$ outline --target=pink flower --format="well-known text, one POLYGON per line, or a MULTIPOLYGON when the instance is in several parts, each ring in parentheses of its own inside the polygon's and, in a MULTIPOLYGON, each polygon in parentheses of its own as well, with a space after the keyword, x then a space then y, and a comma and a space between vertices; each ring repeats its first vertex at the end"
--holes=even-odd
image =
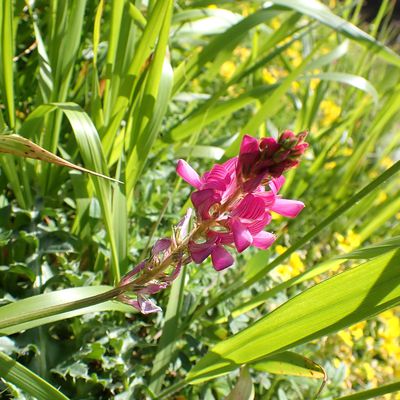
POLYGON ((193 261, 199 264, 211 255, 212 262, 215 269, 219 271, 232 265, 234 261, 232 256, 225 247, 235 247, 238 252, 242 252, 251 245, 263 249, 270 247, 275 240, 275 235, 263 230, 271 222, 271 211, 290 218, 295 218, 304 207, 302 202, 294 200, 283 199, 278 193, 285 181, 282 172, 296 165, 300 156, 309 145, 303 142, 305 134, 295 135, 289 131, 285 131, 278 140, 271 138, 258 140, 245 134, 242 142, 239 157, 232 158, 223 164, 215 166, 201 177, 197 173, 189 164, 182 160, 178 161, 177 172, 183 179, 197 189, 191 196, 192 202, 197 212, 198 224, 204 224, 205 228, 201 229, 201 237, 190 241, 188 248, 193 261), (264 189, 268 183, 268 190, 264 189))
POLYGON ((304 132, 297 135, 290 131, 284 131, 277 140, 270 138, 257 139, 247 135, 244 136, 241 145, 237 170, 238 178, 242 183, 244 190, 249 191, 253 190, 267 177, 280 177, 285 171, 298 165, 299 159, 308 147, 308 144, 303 141, 308 133, 304 132))

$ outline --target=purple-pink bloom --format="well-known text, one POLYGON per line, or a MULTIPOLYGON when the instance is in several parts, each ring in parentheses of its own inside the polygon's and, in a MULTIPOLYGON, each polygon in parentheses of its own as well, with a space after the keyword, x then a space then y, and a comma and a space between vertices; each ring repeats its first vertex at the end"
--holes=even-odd
POLYGON ((195 207, 199 224, 205 223, 207 228, 202 230, 202 241, 196 240, 191 240, 188 247, 193 261, 199 264, 211 255, 213 265, 216 270, 220 270, 230 266, 234 261, 232 256, 225 247, 235 247, 238 252, 242 252, 251 245, 263 249, 270 247, 275 240, 275 235, 264 230, 271 220, 271 211, 290 218, 295 218, 304 207, 302 202, 295 200, 283 199, 278 193, 285 181, 282 172, 297 165, 299 156, 304 152, 308 145, 304 142, 305 134, 295 135, 289 131, 285 131, 278 140, 271 138, 266 138, 258 140, 245 134, 242 142, 239 157, 235 157, 222 164, 216 164, 211 170, 200 177, 194 169, 182 159, 178 161, 177 172, 183 179, 197 189, 191 196, 192 202, 195 207))

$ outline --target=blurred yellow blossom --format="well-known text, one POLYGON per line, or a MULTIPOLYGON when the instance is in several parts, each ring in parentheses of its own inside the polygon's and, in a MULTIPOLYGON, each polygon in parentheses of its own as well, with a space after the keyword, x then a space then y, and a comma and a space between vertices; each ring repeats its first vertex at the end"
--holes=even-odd
POLYGON ((345 252, 349 252, 354 249, 358 247, 361 243, 361 239, 360 235, 356 233, 352 230, 349 230, 346 237, 338 233, 334 233, 337 241, 339 245, 338 248, 345 252))
POLYGON ((275 250, 278 254, 279 255, 283 254, 287 249, 288 248, 281 245, 277 245, 275 248, 275 250))
POLYGON ((280 19, 277 17, 276 17, 271 20, 271 27, 275 30, 279 29, 281 25, 280 19))
POLYGON ((375 205, 376 203, 377 205, 382 203, 386 201, 388 197, 386 192, 382 191, 380 191, 375 201, 375 205))
POLYGON ((343 155, 345 156, 349 156, 353 154, 353 149, 349 147, 345 147, 342 152, 343 155))
POLYGON ((324 169, 329 170, 331 170, 335 168, 337 164, 336 163, 335 161, 330 161, 332 162, 328 162, 324 164, 324 169))
POLYGON ((389 157, 388 156, 384 157, 381 161, 381 165, 385 168, 386 168, 386 169, 391 167, 394 163, 394 161, 389 157))
POLYGON ((242 61, 246 60, 249 56, 251 52, 251 50, 245 47, 236 47, 234 51, 234 55, 240 58, 241 62, 242 61))
POLYGON ((364 362, 363 365, 362 365, 365 372, 366 377, 368 382, 376 382, 375 370, 374 369, 369 362, 364 362))
POLYGON ((355 340, 358 340, 362 338, 364 334, 364 330, 366 323, 365 321, 362 321, 350 327, 349 330, 355 340))
MULTIPOLYGON (((292 253, 287 264, 283 264, 276 268, 276 271, 283 280, 286 280, 298 275, 299 274, 304 271, 305 267, 298 253, 292 253)), ((282 254, 286 249, 285 247, 281 246, 276 250, 278 254, 282 254)))
POLYGON ((221 76, 227 80, 229 80, 233 75, 235 73, 236 67, 235 63, 231 61, 226 61, 221 65, 220 70, 219 72, 221 76))
POLYGON ((294 80, 291 84, 291 88, 294 93, 296 93, 300 90, 300 86, 301 87, 299 82, 295 81, 294 80))
POLYGON ((339 332, 338 331, 338 335, 347 346, 352 347, 354 344, 352 337, 349 331, 348 330, 344 330, 339 332))
POLYGON ((216 4, 209 4, 207 7, 207 8, 212 9, 217 9, 218 8, 216 4))
POLYGON ((267 68, 263 68, 262 71, 262 79, 265 83, 269 84, 273 84, 276 83, 277 79, 267 68))
POLYGON ((321 125, 326 126, 328 126, 332 124, 339 116, 341 112, 341 107, 331 100, 323 100, 320 105, 320 110, 321 108, 322 114, 321 125))

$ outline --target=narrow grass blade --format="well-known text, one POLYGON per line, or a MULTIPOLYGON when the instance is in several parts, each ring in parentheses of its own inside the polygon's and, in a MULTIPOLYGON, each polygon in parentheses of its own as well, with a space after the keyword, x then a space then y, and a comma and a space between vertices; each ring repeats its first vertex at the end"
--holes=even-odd
POLYGON ((369 81, 364 78, 360 76, 345 73, 335 72, 328 72, 324 73, 309 75, 299 78, 302 79, 308 79, 306 80, 317 78, 322 80, 331 81, 342 83, 352 86, 360 90, 365 92, 371 96, 375 104, 377 104, 379 100, 379 96, 376 89, 369 81))
POLYGON ((68 400, 68 398, 50 384, 34 373, 4 353, 0 352, 0 375, 7 381, 18 387, 26 393, 34 397, 39 400, 68 400))
POLYGON ((273 374, 297 376, 301 376, 316 379, 321 379, 326 380, 326 372, 320 365, 309 359, 299 354, 290 351, 286 351, 268 357, 253 364, 250 366, 258 371, 267 372, 273 374))
POLYGON ((120 289, 102 285, 104 286, 92 286, 73 288, 56 291, 26 298, 0 307, 0 334, 8 334, 15 333, 17 328, 24 329, 28 329, 43 324, 48 323, 93 311, 104 309, 117 309, 127 311, 128 310, 133 311, 132 307, 116 307, 111 301, 107 306, 96 307, 98 304, 103 303, 115 297, 120 293, 120 289))
POLYGON ((400 381, 394 382, 389 384, 383 385, 377 388, 359 392, 352 395, 344 396, 335 400, 360 400, 375 399, 379 396, 383 396, 386 394, 400 392, 400 381))
POLYGON ((0 135, 0 153, 11 154, 18 157, 29 158, 43 161, 63 166, 110 180, 121 183, 121 182, 97 172, 84 168, 69 162, 55 155, 23 137, 15 134, 8 134, 6 135, 0 135))
POLYGON ((337 275, 309 289, 288 301, 268 315, 232 337, 217 344, 208 353, 190 372, 186 382, 194 383, 222 375, 236 368, 242 364, 249 363, 334 332, 373 316, 385 310, 400 304, 400 278, 397 272, 399 264, 400 251, 392 252, 337 275))
POLYGON ((164 379, 165 373, 172 359, 172 356, 176 347, 176 339, 179 334, 179 327, 185 282, 186 269, 185 268, 174 282, 172 286, 167 307, 162 335, 159 342, 151 373, 150 388, 156 394, 160 392, 164 379))
POLYGON ((247 367, 242 367, 239 378, 235 386, 226 398, 225 400, 253 400, 255 395, 254 390, 252 379, 247 367))
POLYGON ((285 7, 289 9, 295 10, 302 14, 307 15, 330 27, 336 31, 341 33, 355 41, 367 47, 370 51, 374 51, 379 56, 386 60, 386 61, 400 67, 400 56, 390 49, 354 25, 331 12, 329 8, 320 2, 315 0, 273 0, 272 2, 277 5, 285 7))

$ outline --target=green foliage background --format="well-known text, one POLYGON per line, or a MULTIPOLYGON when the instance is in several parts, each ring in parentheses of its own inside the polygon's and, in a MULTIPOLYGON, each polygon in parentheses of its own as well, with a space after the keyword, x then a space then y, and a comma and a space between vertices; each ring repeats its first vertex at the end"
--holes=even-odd
POLYGON ((55 165, 1 153, 6 148, 0 141, 0 287, 4 308, 0 308, 0 358, 1 394, 4 398, 75 399, 185 398, 190 399, 312 399, 326 373, 328 379, 319 399, 398 399, 400 365, 399 282, 399 157, 400 57, 397 53, 399 32, 393 2, 384 0, 368 20, 364 2, 299 0, 221 2, 199 1, 60 0, 40 1, 0 1, 0 123, 3 137, 15 132, 68 161, 124 182, 120 184, 55 165), (276 135, 285 129, 308 130, 310 147, 299 168, 288 173, 283 196, 302 200, 307 206, 295 221, 275 217, 270 227, 278 236, 277 244, 267 252, 246 251, 227 272, 217 274, 209 264, 189 265, 170 289, 156 296, 163 313, 142 317, 120 303, 106 302, 71 314, 67 309, 45 319, 43 315, 23 326, 25 315, 102 293, 141 260, 157 238, 171 235, 171 228, 190 205, 190 189, 177 178, 174 167, 178 158, 189 160, 198 171, 206 171, 215 163, 237 154, 241 138, 245 133, 255 136, 276 135), (23 303, 18 300, 47 293, 23 303))

